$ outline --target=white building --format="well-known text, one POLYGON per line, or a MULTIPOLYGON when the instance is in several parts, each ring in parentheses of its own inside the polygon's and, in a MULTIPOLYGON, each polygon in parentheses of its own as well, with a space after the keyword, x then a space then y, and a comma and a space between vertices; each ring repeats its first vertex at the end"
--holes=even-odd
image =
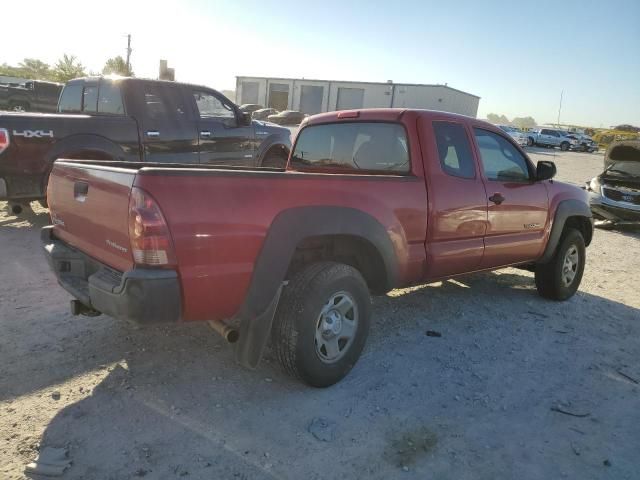
POLYGON ((297 110, 309 114, 338 110, 368 108, 393 107, 417 108, 455 112, 476 118, 480 97, 443 85, 413 84, 397 84, 390 81, 385 83, 277 78, 237 76, 236 85, 236 104, 257 104, 281 110, 297 110))

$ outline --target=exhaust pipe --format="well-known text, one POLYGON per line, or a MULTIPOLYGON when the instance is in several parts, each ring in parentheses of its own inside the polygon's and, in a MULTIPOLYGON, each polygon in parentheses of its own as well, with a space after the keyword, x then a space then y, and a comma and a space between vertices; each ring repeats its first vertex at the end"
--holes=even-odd
POLYGON ((18 215, 22 213, 23 209, 23 206, 20 204, 12 204, 10 205, 11 211, 14 215, 18 215))
POLYGON ((239 332, 236 328, 231 327, 224 322, 212 321, 208 321, 208 323, 212 329, 213 329, 227 341, 227 342, 232 344, 237 342, 239 338, 239 332))

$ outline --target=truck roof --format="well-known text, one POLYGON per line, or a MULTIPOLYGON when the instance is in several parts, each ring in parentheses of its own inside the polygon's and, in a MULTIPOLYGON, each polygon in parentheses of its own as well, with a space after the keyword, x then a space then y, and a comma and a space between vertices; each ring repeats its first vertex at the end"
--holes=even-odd
POLYGON ((440 120, 454 120, 466 122, 472 121, 477 124, 489 125, 495 129, 495 126, 472 117, 454 113, 434 110, 398 108, 371 108, 369 109, 362 109, 328 112, 314 115, 308 118, 306 122, 307 125, 333 122, 341 120, 351 120, 356 119, 360 121, 399 121, 405 114, 410 113, 423 118, 436 118, 440 120))
POLYGON ((101 75, 97 76, 91 76, 76 78, 71 80, 66 84, 83 83, 89 81, 98 81, 103 79, 116 81, 130 83, 150 83, 178 85, 183 85, 206 89, 209 90, 216 90, 212 88, 204 85, 192 84, 184 82, 179 82, 167 80, 163 80, 121 76, 115 75, 101 75))

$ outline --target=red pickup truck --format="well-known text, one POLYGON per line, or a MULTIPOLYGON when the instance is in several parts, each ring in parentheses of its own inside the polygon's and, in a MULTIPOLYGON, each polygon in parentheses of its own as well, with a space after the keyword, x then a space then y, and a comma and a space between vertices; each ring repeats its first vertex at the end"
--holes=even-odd
POLYGON ((269 337, 284 369, 313 386, 328 386, 342 379, 357 361, 366 340, 371 314, 370 294, 383 294, 394 288, 509 266, 520 266, 534 271, 537 289, 546 299, 565 300, 574 294, 580 283, 585 263, 585 247, 592 240, 593 222, 585 190, 553 180, 555 164, 541 160, 536 166, 508 135, 490 124, 455 114, 418 110, 380 109, 326 113, 310 117, 301 126, 286 168, 251 168, 57 160, 47 188, 53 226, 45 227, 41 235, 45 253, 61 285, 74 296, 72 311, 92 316, 101 313, 142 323, 207 320, 235 346, 236 358, 242 365, 256 367, 269 337))

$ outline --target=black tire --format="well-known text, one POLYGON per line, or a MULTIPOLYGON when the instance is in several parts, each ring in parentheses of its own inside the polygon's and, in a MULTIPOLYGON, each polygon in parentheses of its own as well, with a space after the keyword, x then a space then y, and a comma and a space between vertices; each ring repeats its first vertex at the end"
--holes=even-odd
POLYGON ((542 297, 554 300, 562 301, 567 299, 574 295, 580 284, 584 270, 586 255, 584 239, 581 233, 577 229, 567 228, 564 233, 554 255, 550 261, 546 263, 537 264, 535 272, 535 281, 538 292, 542 297), (569 269, 565 270, 565 263, 568 255, 574 248, 577 255, 577 265, 573 266, 569 269), (566 282, 566 274, 568 274, 569 270, 573 270, 574 274, 570 282, 566 282))
MULTIPOLYGON (((308 266, 293 276, 283 291, 278 307, 272 330, 272 341, 277 358, 286 372, 311 386, 318 387, 327 387, 336 383, 346 376, 358 360, 366 341, 369 328, 371 312, 371 302, 368 287, 362 275, 354 268, 348 265, 334 262, 319 262, 308 266), (321 358, 323 345, 318 346, 317 334, 324 318, 320 312, 329 305, 335 305, 329 301, 340 295, 348 295, 354 306, 349 312, 355 320, 354 334, 343 345, 342 349, 338 348, 338 358, 334 361, 321 358)), ((336 343, 344 339, 337 338, 336 343)))
POLYGON ((532 145, 533 147, 535 143, 532 137, 528 137, 527 144, 527 145, 531 147, 532 145))
POLYGON ((560 146, 561 151, 568 151, 570 147, 570 144, 567 142, 562 142, 560 146))

